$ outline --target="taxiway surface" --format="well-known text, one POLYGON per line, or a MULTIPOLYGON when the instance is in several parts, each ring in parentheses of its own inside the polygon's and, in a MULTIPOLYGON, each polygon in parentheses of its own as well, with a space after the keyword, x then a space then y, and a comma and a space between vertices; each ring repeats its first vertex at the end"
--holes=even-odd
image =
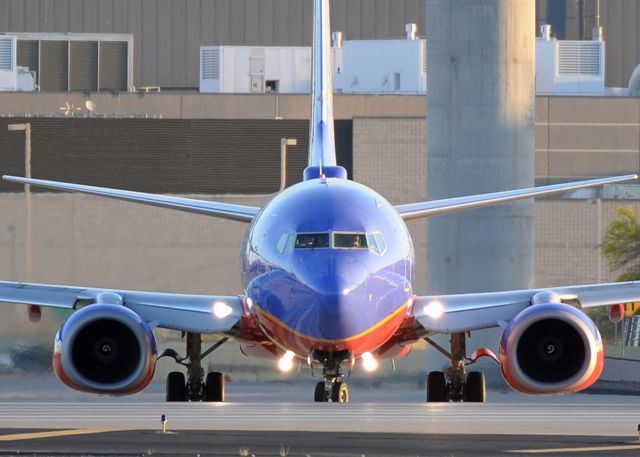
POLYGON ((388 403, 384 404, 240 403, 0 403, 0 428, 53 429, 159 430, 161 415, 167 416, 169 430, 226 430, 301 431, 371 433, 501 434, 574 435, 590 435, 628 437, 636 437, 640 416, 640 409, 637 404, 571 404, 567 403, 539 404, 509 403, 461 404, 388 403))
POLYGON ((561 455, 615 456, 639 455, 637 427, 640 422, 640 409, 637 404, 559 403, 496 403, 474 404, 375 403, 329 404, 299 403, 238 403, 206 404, 97 402, 77 403, 19 403, 0 403, 0 456, 30 453, 42 455, 169 455, 324 456, 420 456, 561 455), (167 433, 162 433, 160 420, 163 413, 167 419, 167 433))
POLYGON ((274 432, 267 434, 248 431, 184 431, 163 434, 151 431, 103 432, 35 438, 28 432, 16 434, 12 431, 0 430, 0 439, 7 437, 13 440, 0 442, 0 455, 60 455, 143 456, 147 455, 196 456, 250 456, 350 457, 383 456, 387 457, 468 456, 483 457, 503 455, 508 456, 526 456, 536 454, 551 456, 560 456, 568 454, 588 456, 636 456, 640 448, 637 443, 609 437, 565 437, 501 435, 463 435, 330 433, 322 432, 274 432))

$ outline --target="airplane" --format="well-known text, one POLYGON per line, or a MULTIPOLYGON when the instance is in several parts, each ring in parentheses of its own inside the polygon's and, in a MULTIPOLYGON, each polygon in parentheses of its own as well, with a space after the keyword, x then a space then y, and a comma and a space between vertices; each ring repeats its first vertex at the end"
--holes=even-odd
POLYGON ((372 372, 380 360, 405 356, 414 343, 424 339, 449 357, 450 367, 427 375, 426 402, 483 402, 487 400, 484 373, 468 369, 479 357, 490 357, 500 364, 504 378, 514 390, 529 394, 555 394, 579 391, 596 382, 604 366, 603 342, 599 330, 582 309, 606 305, 613 320, 624 315, 624 303, 640 302, 640 282, 573 286, 500 292, 416 297, 412 287, 415 267, 413 245, 405 220, 436 216, 635 179, 636 174, 415 203, 392 205, 374 190, 348 179, 346 170, 336 162, 333 116, 329 0, 314 0, 312 106, 309 157, 302 181, 278 193, 263 208, 5 175, 3 180, 63 191, 77 192, 232 220, 249 225, 241 247, 243 290, 235 296, 195 295, 0 281, 0 301, 30 305, 29 315, 37 320, 43 306, 73 310, 55 336, 53 366, 58 379, 73 389, 96 394, 123 395, 139 392, 151 382, 158 358, 170 357, 187 370, 170 372, 166 380, 166 401, 225 401, 225 379, 221 372, 204 373, 201 360, 230 340, 235 340, 245 355, 273 358, 284 372, 301 363, 322 369, 322 378, 314 388, 314 402, 349 402, 349 390, 344 378, 357 366, 372 372), (503 331, 497 355, 485 347, 467 354, 467 335, 474 330, 501 327, 503 331), (171 348, 158 354, 153 331, 156 327, 186 333, 186 352, 183 357, 171 348), (218 334, 222 338, 203 352, 202 334, 218 334), (431 338, 438 334, 450 334, 450 349, 442 348, 431 338))

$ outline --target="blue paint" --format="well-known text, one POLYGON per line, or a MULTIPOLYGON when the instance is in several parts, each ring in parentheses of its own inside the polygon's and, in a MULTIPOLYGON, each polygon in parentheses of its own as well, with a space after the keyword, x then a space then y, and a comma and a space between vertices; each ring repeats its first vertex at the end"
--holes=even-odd
POLYGON ((377 325, 409 300, 412 295, 411 280, 414 273, 414 253, 409 233, 402 219, 385 199, 366 186, 343 179, 314 179, 297 184, 278 195, 266 205, 250 227, 243 248, 243 262, 245 293, 258 306, 295 331, 311 338, 337 340, 353 337, 377 325), (382 256, 368 249, 339 249, 330 247, 305 249, 282 249, 283 243, 279 243, 283 236, 319 232, 380 233, 387 247, 382 256))

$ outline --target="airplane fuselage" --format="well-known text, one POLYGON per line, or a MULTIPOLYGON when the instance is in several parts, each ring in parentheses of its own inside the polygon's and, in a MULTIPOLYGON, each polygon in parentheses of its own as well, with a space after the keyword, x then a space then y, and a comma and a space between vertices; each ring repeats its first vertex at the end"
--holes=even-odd
POLYGON ((250 226, 242 248, 243 278, 245 293, 260 325, 269 338, 282 349, 305 357, 315 351, 350 351, 353 357, 375 350, 392 336, 406 317, 412 296, 412 279, 414 275, 414 254, 411 239, 405 223, 389 203, 377 193, 363 185, 344 179, 309 179, 289 188, 270 200, 250 226))

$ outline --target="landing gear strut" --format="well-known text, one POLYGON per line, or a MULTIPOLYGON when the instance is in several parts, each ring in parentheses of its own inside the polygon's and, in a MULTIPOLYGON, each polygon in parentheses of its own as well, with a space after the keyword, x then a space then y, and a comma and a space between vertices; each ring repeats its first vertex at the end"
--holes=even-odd
POLYGON ((466 350, 466 333, 453 333, 450 340, 451 352, 448 352, 434 341, 429 338, 424 338, 427 342, 451 361, 450 367, 444 372, 439 371, 429 372, 427 380, 427 402, 446 402, 450 401, 457 402, 484 402, 486 398, 485 378, 483 373, 476 371, 466 372, 467 363, 466 350))
POLYGON ((349 392, 347 384, 341 380, 343 376, 340 365, 350 357, 346 351, 336 352, 315 351, 314 358, 323 364, 323 381, 317 383, 314 392, 314 402, 321 402, 348 403, 349 399, 349 392))
POLYGON ((228 341, 228 337, 223 338, 206 351, 202 353, 202 339, 201 334, 188 332, 186 336, 186 357, 181 357, 174 349, 167 349, 159 357, 171 357, 179 364, 187 368, 186 381, 183 372, 170 372, 166 381, 166 401, 171 402, 197 401, 222 402, 225 398, 225 386, 224 375, 219 372, 212 372, 208 373, 205 380, 202 359, 206 357, 228 341))

